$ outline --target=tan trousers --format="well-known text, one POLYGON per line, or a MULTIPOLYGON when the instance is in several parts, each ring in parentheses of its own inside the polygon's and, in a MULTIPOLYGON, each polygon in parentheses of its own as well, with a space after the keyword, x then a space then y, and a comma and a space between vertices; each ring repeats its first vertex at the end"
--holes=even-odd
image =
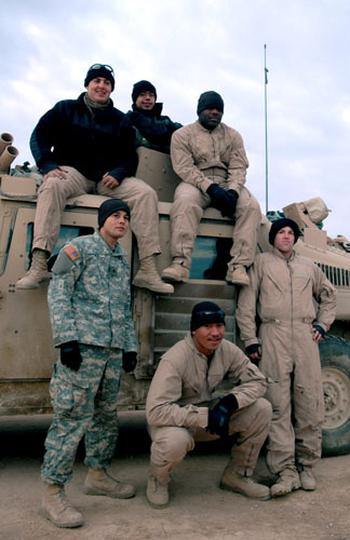
MULTIPOLYGON (((237 435, 231 454, 235 470, 243 475, 251 476, 256 466, 260 450, 267 436, 269 431, 272 412, 270 403, 263 398, 259 398, 256 402, 236 412, 231 416, 229 428, 229 435, 237 435)), ((194 449, 195 442, 216 440, 221 438, 217 435, 213 435, 200 428, 166 427, 149 426, 149 430, 152 441, 151 450, 151 464, 165 482, 168 478, 170 473, 185 457, 188 452, 194 449)))
POLYGON ((290 322, 279 321, 275 322, 263 323, 260 328, 260 335, 262 342, 262 359, 258 366, 268 379, 269 383, 265 397, 271 402, 273 410, 272 424, 268 439, 267 452, 267 463, 271 472, 278 473, 286 468, 292 468, 297 464, 312 466, 321 458, 322 434, 321 428, 324 418, 324 402, 322 384, 321 368, 318 345, 312 340, 309 324, 294 321, 292 327, 290 322))
MULTIPOLYGON (((210 205, 210 197, 191 184, 181 182, 176 189, 170 214, 171 222, 171 254, 173 258, 183 259, 185 267, 190 268, 193 248, 199 225, 204 209, 210 205)), ((233 245, 231 251, 231 260, 229 267, 239 264, 249 267, 253 262, 255 257, 257 240, 257 230, 261 220, 261 212, 259 204, 251 193, 243 187, 237 202, 235 217, 236 221, 233 231, 233 245)))
POLYGON ((59 233, 62 213, 69 198, 88 193, 95 193, 109 197, 123 199, 131 207, 131 228, 137 240, 140 260, 152 254, 160 253, 158 209, 158 200, 156 192, 148 185, 141 180, 133 177, 125 178, 121 185, 113 189, 107 188, 100 183, 96 183, 86 178, 74 168, 67 166, 61 167, 68 171, 65 180, 49 176, 39 188, 34 227, 34 235, 33 248, 45 250, 51 253, 57 240, 59 233))

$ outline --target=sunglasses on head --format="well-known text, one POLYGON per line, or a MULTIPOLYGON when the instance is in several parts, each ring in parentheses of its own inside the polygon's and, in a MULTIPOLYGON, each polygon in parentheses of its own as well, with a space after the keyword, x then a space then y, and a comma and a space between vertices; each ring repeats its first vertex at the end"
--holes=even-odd
POLYGON ((113 68, 109 65, 105 64, 101 64, 97 63, 98 64, 94 64, 89 68, 89 72, 91 70, 95 70, 103 68, 109 71, 113 74, 114 74, 113 68))

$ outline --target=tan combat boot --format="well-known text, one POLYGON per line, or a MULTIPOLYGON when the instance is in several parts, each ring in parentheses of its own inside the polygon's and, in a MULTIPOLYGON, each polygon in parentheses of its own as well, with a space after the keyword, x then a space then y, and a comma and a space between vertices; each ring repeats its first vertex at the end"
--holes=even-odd
POLYGON ((175 258, 170 265, 170 266, 166 268, 162 271, 161 276, 165 281, 174 282, 187 282, 189 278, 189 269, 184 265, 182 260, 175 258))
POLYGON ((173 293, 175 288, 171 285, 163 282, 160 277, 156 268, 155 255, 150 256, 146 257, 140 261, 140 267, 134 278, 133 283, 134 286, 147 289, 153 292, 167 294, 173 293))
POLYGON ((38 249, 34 249, 32 256, 32 263, 30 268, 26 274, 22 278, 17 281, 16 286, 17 289, 31 289, 38 288, 40 283, 46 280, 50 279, 51 275, 47 268, 47 264, 48 252, 44 250, 38 249))
POLYGON ((279 473, 278 478, 276 483, 271 486, 271 496, 276 497, 283 496, 291 492, 300 488, 301 486, 298 473, 294 468, 286 468, 279 473))
POLYGON ((267 500, 271 498, 270 491, 268 487, 261 484, 257 483, 250 478, 242 475, 233 469, 232 463, 230 462, 225 469, 222 476, 220 483, 220 488, 226 490, 241 494, 246 496, 246 497, 263 500, 267 500))
POLYGON ((166 507, 169 502, 169 495, 168 486, 169 480, 163 479, 159 479, 151 471, 148 480, 146 494, 147 499, 149 504, 154 508, 160 509, 166 507))
POLYGON ((40 510, 40 514, 60 528, 73 528, 80 527, 84 522, 82 514, 73 507, 67 499, 64 490, 64 486, 55 484, 53 485, 46 485, 46 490, 43 497, 40 510))
POLYGON ((302 466, 299 471, 299 478, 300 480, 301 488, 306 491, 314 491, 316 488, 316 480, 311 466, 302 466))
POLYGON ((105 469, 89 469, 84 484, 84 492, 89 495, 102 496, 107 496, 113 498, 127 499, 133 497, 135 494, 135 489, 133 485, 122 482, 113 478, 106 473, 105 469))
POLYGON ((236 265, 231 268, 229 267, 225 278, 227 282, 237 285, 242 286, 247 286, 250 284, 249 277, 247 273, 246 268, 242 265, 236 265))

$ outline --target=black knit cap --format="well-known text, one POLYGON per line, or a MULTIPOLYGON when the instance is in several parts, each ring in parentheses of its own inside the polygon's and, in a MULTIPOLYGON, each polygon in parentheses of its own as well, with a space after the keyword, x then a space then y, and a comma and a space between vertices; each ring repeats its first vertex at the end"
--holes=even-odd
POLYGON ((213 91, 206 91, 200 95, 198 102, 197 109, 198 116, 203 110, 215 108, 222 112, 224 111, 224 103, 222 97, 217 92, 213 91))
POLYGON ((285 227, 289 227, 293 230, 295 239, 293 244, 295 244, 300 236, 301 233, 299 228, 296 222, 291 219, 287 218, 281 218, 275 221, 274 221, 270 229, 269 234, 269 244, 274 245, 275 238, 279 230, 280 230, 285 227))
POLYGON ((130 209, 126 202, 120 199, 111 198, 104 201, 101 205, 98 210, 98 225, 99 229, 101 228, 108 217, 114 213, 120 210, 125 211, 130 219, 130 209))
POLYGON ((89 69, 85 78, 84 83, 84 87, 86 88, 91 80, 99 77, 103 77, 111 82, 112 90, 113 91, 115 86, 115 82, 113 69, 109 66, 105 64, 93 64, 89 69))
POLYGON ((209 324, 216 323, 220 323, 225 324, 225 312, 215 303, 209 301, 205 301, 197 304, 193 307, 191 318, 190 328, 192 332, 202 326, 209 324))
POLYGON ((150 82, 146 80, 142 80, 134 84, 132 94, 132 100, 134 104, 139 95, 144 92, 151 92, 155 95, 155 99, 157 99, 157 95, 155 86, 150 82))

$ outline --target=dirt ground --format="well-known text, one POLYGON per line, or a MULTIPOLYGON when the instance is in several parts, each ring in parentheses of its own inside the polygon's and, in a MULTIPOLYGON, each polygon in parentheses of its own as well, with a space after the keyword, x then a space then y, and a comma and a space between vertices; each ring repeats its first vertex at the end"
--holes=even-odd
MULTIPOLYGON (((121 413, 120 444, 110 472, 120 478, 134 482, 137 487, 137 496, 130 500, 115 500, 105 497, 87 496, 80 491, 86 474, 83 462, 83 449, 79 449, 73 482, 67 488, 70 499, 85 516, 86 522, 82 529, 58 529, 49 522, 39 516, 37 512, 42 487, 39 475, 43 451, 43 444, 50 417, 10 418, 0 419, 0 540, 205 540, 350 540, 350 456, 322 459, 316 469, 318 488, 315 492, 304 492, 300 490, 286 497, 263 502, 250 500, 242 496, 220 490, 218 486, 220 476, 228 457, 228 449, 220 443, 200 443, 174 473, 171 488, 171 504, 163 510, 152 509, 147 503, 145 493, 149 453, 149 441, 142 413, 121 413)), ((268 475, 262 457, 257 467, 257 475, 260 480, 268 482, 268 475)))

